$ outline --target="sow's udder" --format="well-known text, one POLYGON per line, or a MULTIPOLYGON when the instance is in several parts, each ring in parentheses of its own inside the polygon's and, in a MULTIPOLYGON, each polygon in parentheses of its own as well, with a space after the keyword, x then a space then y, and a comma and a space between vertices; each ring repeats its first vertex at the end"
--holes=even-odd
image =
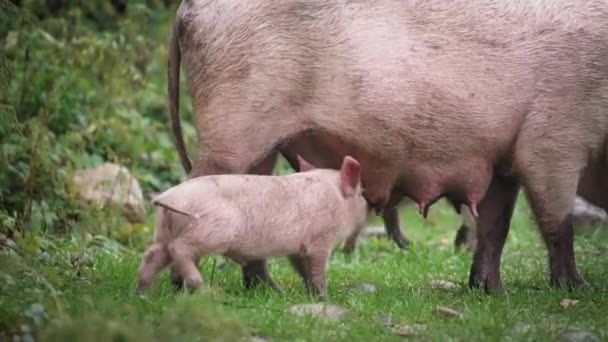
POLYGON ((347 142, 336 136, 312 131, 297 137, 284 147, 283 152, 288 158, 295 159, 298 154, 317 166, 338 169, 342 159, 346 155, 350 155, 360 161, 362 168, 362 181, 365 197, 371 207, 378 211, 397 205, 404 196, 410 197, 419 205, 421 213, 426 214, 430 206, 444 195, 459 208, 461 204, 468 205, 473 214, 477 217, 477 206, 486 193, 493 174, 492 165, 488 158, 469 156, 448 162, 440 162, 419 158, 414 152, 410 158, 397 164, 394 160, 384 160, 378 157, 378 153, 369 152, 369 148, 359 147, 354 143, 347 142))
POLYGON ((343 159, 347 154, 359 161, 361 166, 361 179, 365 198, 373 209, 383 209, 388 203, 395 180, 398 168, 394 165, 377 157, 377 153, 370 152, 363 148, 347 142, 338 137, 318 132, 310 131, 296 137, 281 148, 282 152, 291 163, 296 164, 297 154, 317 167, 339 169, 343 159))

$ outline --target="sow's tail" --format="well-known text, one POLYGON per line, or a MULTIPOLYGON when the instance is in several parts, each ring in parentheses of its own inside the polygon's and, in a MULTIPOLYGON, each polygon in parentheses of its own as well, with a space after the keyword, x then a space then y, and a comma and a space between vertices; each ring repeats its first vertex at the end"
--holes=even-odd
POLYGON ((180 160, 185 171, 189 173, 192 167, 191 162, 188 156, 183 137, 179 113, 179 92, 180 70, 180 65, 181 53, 179 44, 180 26, 179 17, 175 22, 172 30, 172 34, 170 40, 169 50, 168 69, 167 73, 168 81, 168 89, 170 112, 173 135, 174 133, 176 147, 180 160))

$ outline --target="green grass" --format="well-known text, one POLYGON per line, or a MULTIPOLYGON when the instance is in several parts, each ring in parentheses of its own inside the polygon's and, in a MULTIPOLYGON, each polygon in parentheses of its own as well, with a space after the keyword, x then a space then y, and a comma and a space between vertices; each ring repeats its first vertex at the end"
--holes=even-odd
MULTIPOLYGON (((284 259, 271 261, 271 270, 275 279, 287 291, 284 297, 266 288, 245 291, 241 285, 240 269, 232 264, 224 270, 215 269, 210 289, 193 295, 173 293, 168 283, 168 271, 162 272, 149 296, 139 296, 133 292, 140 252, 107 252, 108 248, 81 245, 73 241, 28 249, 25 241, 20 242, 23 256, 0 257, 0 340, 13 334, 32 335, 43 341, 80 341, 218 340, 235 341, 239 336, 260 335, 275 341, 397 341, 403 338, 390 332, 376 316, 381 313, 391 315, 394 324, 424 323, 427 327, 410 338, 422 340, 460 340, 464 341, 489 340, 553 340, 565 329, 581 329, 592 332, 602 339, 608 339, 608 231, 603 229, 590 233, 578 233, 576 239, 577 263, 583 275, 592 285, 592 289, 572 291, 554 290, 548 287, 546 251, 522 201, 517 208, 503 257, 502 270, 504 284, 508 292, 507 297, 490 297, 466 288, 471 257, 467 252, 454 253, 452 242, 460 222, 454 212, 442 201, 432 208, 426 221, 412 208, 405 208, 402 217, 406 232, 414 243, 408 252, 399 251, 392 242, 384 239, 364 240, 353 256, 348 257, 339 252, 334 253, 329 268, 329 302, 346 308, 351 312, 344 320, 334 323, 311 317, 292 316, 285 311, 293 304, 316 302, 306 295, 300 281, 284 259), (437 305, 452 307, 464 314, 462 319, 441 317, 434 312, 437 305), (455 282, 460 288, 453 290, 434 289, 428 285, 431 278, 455 282), (347 288, 357 283, 369 283, 378 287, 375 294, 354 293, 347 288), (90 262, 74 262, 73 256, 85 252, 91 257, 90 262), (559 305, 563 298, 580 300, 577 305, 565 308, 559 305)), ((200 264, 206 281, 211 282, 213 259, 208 259, 200 264)))

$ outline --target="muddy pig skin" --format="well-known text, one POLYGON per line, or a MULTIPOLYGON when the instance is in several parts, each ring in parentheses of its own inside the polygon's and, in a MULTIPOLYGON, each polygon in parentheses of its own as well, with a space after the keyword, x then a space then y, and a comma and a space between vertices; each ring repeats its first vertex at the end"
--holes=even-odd
MULTIPOLYGON (((183 0, 177 12, 169 52, 168 85, 172 123, 182 164, 190 168, 179 125, 178 100, 180 65, 182 61, 193 105, 193 116, 200 147, 188 176, 251 173, 271 155, 300 139, 306 139, 306 132, 321 132, 326 138, 327 155, 338 160, 347 154, 359 161, 366 200, 377 210, 394 207, 405 195, 417 203, 423 213, 442 196, 459 206, 465 204, 477 219, 478 241, 468 283, 492 293, 504 293, 500 273, 500 261, 519 187, 525 191, 548 250, 551 283, 557 287, 585 285, 575 263, 571 212, 576 194, 603 208, 608 208, 608 5, 605 0, 572 1, 568 0, 361 0, 183 0)), ((243 278, 250 279, 252 274, 267 281, 263 259, 246 264, 243 278)))
POLYGON ((158 207, 154 244, 145 252, 141 262, 138 289, 143 290, 150 286, 155 275, 171 262, 188 288, 198 288, 204 283, 197 266, 199 258, 213 254, 221 254, 242 265, 250 261, 271 257, 288 256, 295 269, 302 277, 307 288, 324 298, 326 294, 325 271, 332 248, 365 225, 368 210, 360 182, 360 164, 348 156, 344 159, 340 170, 326 169, 316 169, 304 161, 300 162, 302 172, 284 176, 240 175, 218 175, 193 178, 166 191, 155 198, 154 202, 158 207))

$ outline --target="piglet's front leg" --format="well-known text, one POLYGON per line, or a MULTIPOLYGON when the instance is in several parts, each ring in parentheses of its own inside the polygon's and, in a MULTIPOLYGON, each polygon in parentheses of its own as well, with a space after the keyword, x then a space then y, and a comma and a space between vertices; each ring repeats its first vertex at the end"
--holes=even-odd
POLYGON ((312 280, 309 268, 307 259, 303 256, 298 254, 289 255, 289 259, 293 267, 297 273, 301 276, 306 289, 310 294, 312 291, 312 280))
POLYGON ((266 284, 275 291, 280 294, 285 293, 272 278, 268 269, 266 260, 262 259, 262 260, 251 261, 246 263, 242 267, 243 284, 246 289, 250 289, 260 284, 264 283, 266 284))
POLYGON ((327 265, 329 259, 330 253, 330 249, 324 249, 322 250, 318 250, 311 253, 306 257, 307 262, 307 266, 310 273, 310 281, 312 284, 312 290, 313 294, 318 295, 321 301, 327 301, 326 271, 327 265))

